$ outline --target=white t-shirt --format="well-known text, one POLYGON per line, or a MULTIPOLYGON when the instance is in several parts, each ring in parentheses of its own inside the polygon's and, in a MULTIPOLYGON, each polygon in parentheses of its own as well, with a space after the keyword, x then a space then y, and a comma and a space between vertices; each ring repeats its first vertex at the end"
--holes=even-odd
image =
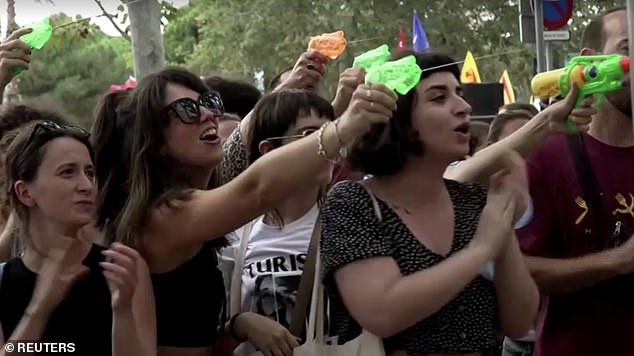
MULTIPOLYGON (((281 228, 267 225, 263 221, 263 216, 258 218, 254 221, 246 252, 242 277, 241 296, 241 312, 252 312, 269 317, 288 328, 290 323, 297 292, 313 230, 319 213, 319 209, 316 203, 305 215, 281 228)), ((239 251, 241 237, 244 232, 244 226, 227 235, 230 246, 224 249, 221 256, 221 268, 225 276, 227 291, 231 290, 230 285, 234 259, 239 251)), ((244 343, 235 354, 242 355, 261 355, 248 343, 244 343)))
MULTIPOLYGON (((270 317, 288 328, 297 291, 314 226, 319 212, 317 203, 305 215, 281 228, 267 225, 263 221, 263 216, 256 219, 252 228, 246 252, 242 278, 241 297, 241 312, 248 311, 270 317)), ((224 263, 233 261, 238 252, 244 226, 227 236, 231 245, 223 251, 221 258, 224 263)))

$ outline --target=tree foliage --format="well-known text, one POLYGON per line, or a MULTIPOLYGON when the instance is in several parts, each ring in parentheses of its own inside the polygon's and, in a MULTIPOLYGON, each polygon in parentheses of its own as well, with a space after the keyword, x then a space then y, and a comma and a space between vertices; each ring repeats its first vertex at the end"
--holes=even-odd
MULTIPOLYGON (((52 100, 59 103, 82 124, 88 126, 92 119, 93 110, 98 100, 108 89, 111 84, 123 83, 132 72, 130 43, 123 38, 108 36, 97 27, 86 21, 78 23, 78 26, 65 26, 55 29, 50 41, 43 49, 33 54, 30 69, 17 78, 21 94, 27 98, 33 99, 52 100)), ((63 14, 51 15, 51 22, 54 27, 78 20, 63 14)))
MULTIPOLYGON (((341 29, 345 31, 349 44, 346 54, 332 63, 324 87, 331 95, 336 85, 336 74, 351 64, 354 56, 385 43, 396 47, 399 24, 406 29, 408 44, 411 44, 412 10, 417 9, 432 48, 446 52, 461 61, 468 49, 475 54, 482 81, 498 81, 503 70, 508 69, 518 98, 526 100, 530 94, 528 85, 534 72, 534 45, 520 43, 517 0, 468 1, 464 0, 323 0, 315 1, 259 0, 227 1, 223 0, 191 0, 189 6, 183 10, 178 18, 168 24, 165 35, 167 58, 171 64, 185 66, 203 75, 211 73, 248 74, 263 70, 267 81, 281 71, 289 67, 306 47, 311 36, 341 29), (490 56, 479 60, 479 56, 490 56)), ((583 29, 590 18, 607 8, 624 4, 622 0, 608 0, 599 2, 591 0, 577 0, 575 4, 575 16, 571 23, 572 40, 568 43, 556 43, 552 46, 563 61, 569 52, 576 52, 583 29)))
MULTIPOLYGON (((311 36, 341 29, 347 34, 348 48, 344 55, 329 65, 323 91, 332 96, 339 72, 351 65, 354 56, 385 43, 395 49, 399 25, 406 30, 407 44, 411 44, 412 10, 417 9, 432 48, 446 52, 461 61, 468 49, 474 53, 483 82, 497 82, 504 68, 508 70, 519 100, 527 100, 529 96, 529 83, 534 71, 534 45, 519 43, 518 0, 469 1, 465 0, 323 0, 316 1, 258 0, 228 1, 224 0, 191 0, 189 6, 177 10, 164 0, 162 16, 167 23, 164 34, 167 62, 172 65, 184 66, 202 75, 217 73, 241 76, 251 76, 262 69, 267 82, 279 72, 288 68, 306 48, 311 36)), ((43 50, 34 53, 31 69, 17 78, 23 97, 52 99, 63 104, 69 112, 88 125, 98 98, 107 91, 110 84, 123 83, 132 72, 132 57, 130 43, 122 37, 110 37, 88 21, 80 21, 72 25, 57 28, 52 39, 43 50)), ((569 54, 577 52, 582 32, 589 19, 605 9, 624 4, 622 0, 576 0, 574 17, 570 24, 572 41, 553 43, 561 65, 569 54)), ((53 26, 75 22, 82 19, 59 14, 52 17, 53 26)))

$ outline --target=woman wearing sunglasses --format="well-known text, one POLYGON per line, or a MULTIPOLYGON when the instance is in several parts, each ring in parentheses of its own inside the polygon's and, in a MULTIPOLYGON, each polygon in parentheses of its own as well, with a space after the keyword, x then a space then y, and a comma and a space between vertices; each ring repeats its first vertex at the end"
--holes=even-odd
MULTIPOLYGON (((259 350, 264 354, 281 354, 291 356, 293 348, 297 346, 297 339, 286 330, 290 325, 300 278, 319 210, 319 203, 330 180, 331 167, 324 167, 328 173, 322 181, 304 189, 290 192, 284 201, 243 227, 228 235, 231 245, 223 250, 222 256, 226 282, 230 282, 235 268, 241 268, 239 286, 227 285, 234 294, 230 299, 240 300, 240 309, 236 312, 255 313, 272 319, 249 334, 249 342, 240 346, 238 356, 261 355, 255 351, 259 350), (247 249, 243 252, 240 248, 242 239, 246 239, 247 249), (245 262, 239 266, 234 265, 236 260, 245 262)), ((255 162, 276 149, 316 132, 324 124, 334 120, 333 108, 327 101, 314 92, 304 91, 282 91, 265 96, 256 105, 247 129, 249 133, 248 162, 255 162)))
MULTIPOLYGON (((217 246, 223 242, 225 235, 275 207, 287 198, 290 192, 308 190, 328 179, 332 160, 338 159, 345 146, 367 131, 373 123, 385 122, 395 108, 395 94, 382 85, 360 86, 354 94, 358 99, 338 121, 322 125, 317 132, 276 149, 260 158, 244 172, 230 182, 216 189, 206 190, 211 174, 222 158, 222 150, 217 132, 218 118, 223 112, 222 102, 216 93, 210 91, 197 75, 181 69, 168 69, 145 77, 135 89, 129 105, 121 106, 110 123, 96 122, 95 127, 100 135, 108 135, 95 140, 106 142, 100 149, 117 159, 110 161, 97 152, 104 162, 119 162, 108 167, 110 174, 97 180, 101 187, 97 220, 109 241, 117 240, 138 248, 147 260, 151 271, 156 304, 159 353, 163 355, 209 355, 217 335, 225 293, 223 278, 217 264, 217 246), (130 167, 128 177, 116 171, 130 167), (111 130, 102 129, 111 124, 111 130)), ((243 339, 247 336, 250 317, 239 315, 231 319, 230 330, 243 339)), ((101 169, 102 160, 96 162, 101 169)))
MULTIPOLYGON (((78 237, 81 228, 92 221, 96 194, 94 183, 93 154, 87 132, 77 127, 60 125, 50 121, 41 121, 26 127, 9 146, 6 159, 6 198, 15 214, 24 248, 20 256, 0 265, 0 317, 2 335, 8 336, 7 341, 23 340, 60 343, 65 343, 66 352, 75 352, 81 355, 156 355, 153 303, 149 272, 143 260, 137 252, 121 244, 113 244, 108 250, 78 237)), ((45 349, 37 354, 53 353, 53 349, 45 349)))

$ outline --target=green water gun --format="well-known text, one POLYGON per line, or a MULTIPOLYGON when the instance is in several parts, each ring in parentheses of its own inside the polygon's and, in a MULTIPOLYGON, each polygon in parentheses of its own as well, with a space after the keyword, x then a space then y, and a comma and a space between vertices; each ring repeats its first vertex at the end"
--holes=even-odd
POLYGON ((404 95, 419 83, 422 71, 416 62, 416 58, 411 55, 395 61, 390 61, 391 55, 388 45, 384 44, 380 46, 355 57, 352 67, 361 67, 366 71, 365 83, 381 83, 402 95, 404 95))
MULTIPOLYGON (((50 18, 46 18, 40 22, 25 27, 32 29, 32 32, 24 35, 20 37, 20 40, 24 42, 33 50, 41 50, 44 46, 51 38, 53 29, 50 23, 50 18)), ((17 76, 25 69, 17 67, 12 69, 13 76, 17 76)))
POLYGON ((416 58, 412 55, 410 55, 395 61, 391 61, 371 67, 367 72, 365 79, 366 83, 381 83, 393 90, 402 95, 406 94, 419 83, 422 71, 416 62, 416 58))
POLYGON ((391 57, 388 45, 384 44, 374 49, 361 54, 361 55, 356 56, 353 63, 353 67, 362 67, 367 73, 371 67, 382 64, 388 61, 391 57))
MULTIPOLYGON (((571 89, 571 81, 579 86, 579 93, 575 103, 575 107, 579 106, 586 97, 594 94, 598 94, 597 106, 601 105, 606 93, 620 89, 628 85, 623 79, 630 72, 630 57, 613 53, 612 55, 601 55, 579 56, 572 58, 564 68, 538 74, 531 80, 531 87, 534 95, 541 98, 547 98, 558 95, 566 96, 571 89)), ((567 120, 566 125, 572 132, 576 129, 571 120, 567 120)))

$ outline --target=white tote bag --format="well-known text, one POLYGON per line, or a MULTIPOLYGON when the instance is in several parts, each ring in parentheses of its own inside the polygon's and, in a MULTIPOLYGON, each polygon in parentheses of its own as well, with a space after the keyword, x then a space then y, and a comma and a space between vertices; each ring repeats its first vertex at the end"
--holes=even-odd
POLYGON ((327 345, 324 341, 324 289, 321 280, 319 252, 317 252, 317 259, 314 276, 313 288, 306 337, 307 341, 302 345, 294 349, 294 356, 385 356, 382 339, 364 330, 358 337, 342 345, 327 345))

